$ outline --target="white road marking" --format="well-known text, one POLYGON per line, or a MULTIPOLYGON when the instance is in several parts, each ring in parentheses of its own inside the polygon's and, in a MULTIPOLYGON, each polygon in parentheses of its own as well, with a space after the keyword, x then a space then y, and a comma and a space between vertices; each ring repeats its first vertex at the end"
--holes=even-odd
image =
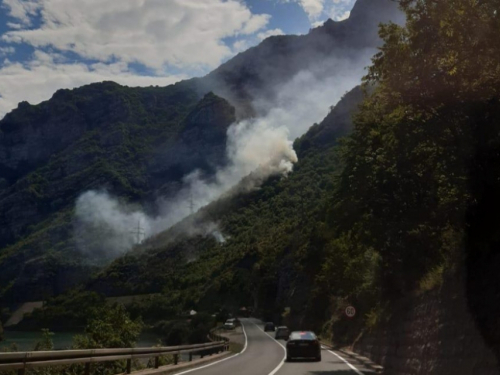
POLYGON ((284 356, 282 360, 278 366, 271 372, 267 375, 272 375, 276 374, 283 365, 284 365, 286 357, 286 350, 285 346, 278 341, 270 335, 267 333, 255 323, 254 322, 250 322, 253 324, 259 329, 267 336, 278 344, 283 348, 284 352, 284 356))
POLYGON ((248 340, 246 332, 243 324, 241 325, 244 335, 245 339, 245 343, 243 348, 242 351, 229 357, 223 359, 218 361, 213 362, 203 366, 184 371, 179 373, 175 373, 175 375, 180 375, 189 373, 209 367, 222 362, 226 361, 230 359, 233 359, 242 354, 246 351, 248 344, 248 340))
POLYGON ((334 355, 344 362, 347 366, 348 366, 359 375, 365 375, 357 369, 346 360, 342 357, 336 353, 330 350, 328 350, 328 352, 334 355))

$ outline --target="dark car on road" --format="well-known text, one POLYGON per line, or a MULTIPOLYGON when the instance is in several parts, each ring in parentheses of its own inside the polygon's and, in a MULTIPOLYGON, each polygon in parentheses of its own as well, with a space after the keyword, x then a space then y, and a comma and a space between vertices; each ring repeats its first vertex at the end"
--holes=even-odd
POLYGON ((275 338, 276 339, 281 339, 288 340, 290 333, 288 327, 284 326, 279 326, 276 331, 275 338))
POLYGON ((321 345, 318 338, 313 332, 309 331, 302 331, 300 332, 292 332, 289 337, 286 347, 286 357, 287 361, 291 361, 294 358, 313 358, 317 361, 321 361, 321 345))
POLYGON ((269 331, 273 331, 273 332, 275 331, 275 327, 274 323, 270 322, 267 322, 264 327, 264 331, 266 332, 269 331))

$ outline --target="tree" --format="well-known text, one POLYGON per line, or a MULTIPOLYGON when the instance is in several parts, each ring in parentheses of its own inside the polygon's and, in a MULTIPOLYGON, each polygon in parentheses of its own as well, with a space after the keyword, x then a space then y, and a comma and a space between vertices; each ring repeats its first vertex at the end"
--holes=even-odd
POLYGON ((86 327, 84 334, 75 336, 74 341, 74 349, 121 348, 129 348, 134 346, 141 332, 143 325, 141 319, 132 320, 129 316, 124 306, 119 304, 111 306, 107 305, 103 307, 94 309, 86 327))
POLYGON ((339 187, 332 204, 335 224, 340 233, 353 232, 356 239, 368 249, 372 248, 381 255, 382 276, 387 290, 401 293, 413 289, 426 272, 458 259, 453 252, 459 250, 462 243, 467 208, 474 200, 470 190, 470 170, 477 148, 477 140, 485 137, 479 129, 490 121, 497 109, 492 103, 498 100, 500 92, 500 47, 497 41, 500 26, 499 1, 459 0, 402 0, 401 5, 407 16, 406 27, 390 24, 381 26, 380 34, 384 42, 365 78, 365 87, 376 87, 364 102, 355 118, 355 131, 342 147, 342 157, 345 168, 339 180, 339 187))
POLYGON ((55 334, 47 329, 43 329, 41 330, 42 334, 42 340, 41 340, 36 343, 34 347, 34 351, 49 351, 54 349, 54 347, 52 337, 55 334))
MULTIPOLYGON (((94 309, 86 327, 84 335, 78 335, 74 337, 74 349, 126 348, 134 347, 137 340, 141 332, 143 325, 141 319, 132 320, 123 305, 116 304, 114 305, 105 305, 99 308, 94 309)), ((124 371, 126 365, 125 361, 98 363, 93 368, 93 373, 97 374, 108 375, 119 373, 124 371)), ((72 373, 81 373, 82 369, 80 365, 76 365, 71 368, 72 373)), ((135 362, 134 366, 139 365, 135 362)))

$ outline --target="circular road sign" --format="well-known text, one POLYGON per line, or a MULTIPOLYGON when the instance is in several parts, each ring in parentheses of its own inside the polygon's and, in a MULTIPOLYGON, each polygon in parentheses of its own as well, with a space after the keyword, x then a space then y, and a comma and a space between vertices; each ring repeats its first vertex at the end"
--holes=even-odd
POLYGON ((352 318, 354 317, 356 313, 356 309, 352 306, 349 306, 345 308, 345 313, 347 317, 352 318))

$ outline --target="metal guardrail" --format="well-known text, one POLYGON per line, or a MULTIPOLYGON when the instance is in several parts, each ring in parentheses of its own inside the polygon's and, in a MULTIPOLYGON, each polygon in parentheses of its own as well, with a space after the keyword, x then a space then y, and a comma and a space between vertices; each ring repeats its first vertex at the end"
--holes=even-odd
POLYGON ((222 326, 220 327, 216 327, 212 329, 209 333, 207 337, 210 341, 215 342, 229 342, 229 338, 222 336, 216 333, 216 331, 220 330, 222 327, 222 326))
POLYGON ((127 360, 126 373, 131 374, 132 360, 140 358, 155 358, 155 368, 159 368, 159 358, 161 355, 170 354, 174 356, 174 364, 178 364, 180 354, 189 353, 189 361, 191 361, 193 353, 200 353, 202 357, 205 355, 212 354, 228 350, 227 341, 222 340, 203 344, 166 347, 138 348, 96 349, 72 350, 48 351, 24 352, 0 353, 0 372, 3 370, 18 370, 18 375, 24 375, 28 369, 39 367, 80 364, 85 364, 84 375, 90 375, 90 365, 93 363, 122 360, 127 360))

